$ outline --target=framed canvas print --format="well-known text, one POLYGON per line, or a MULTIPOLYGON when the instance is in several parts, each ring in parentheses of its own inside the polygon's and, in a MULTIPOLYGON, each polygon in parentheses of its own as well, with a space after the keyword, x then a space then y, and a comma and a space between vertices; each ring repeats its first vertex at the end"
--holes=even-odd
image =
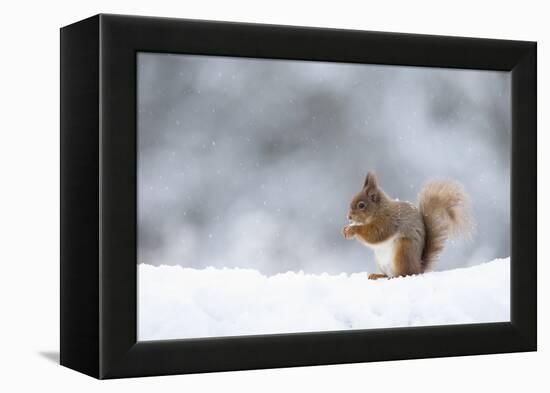
POLYGON ((536 351, 536 44, 531 42, 431 36, 107 15, 99 15, 61 29, 61 364, 98 378, 106 378, 527 351, 536 351))

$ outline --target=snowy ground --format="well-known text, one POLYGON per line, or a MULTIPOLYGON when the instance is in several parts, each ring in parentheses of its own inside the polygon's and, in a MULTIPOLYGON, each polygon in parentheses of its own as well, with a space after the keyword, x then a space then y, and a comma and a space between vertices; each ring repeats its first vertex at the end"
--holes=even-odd
POLYGON ((510 317, 509 259, 502 259, 472 267, 389 280, 368 281, 366 273, 331 275, 314 275, 290 272, 267 277, 252 269, 219 269, 209 268, 201 270, 171 266, 138 265, 138 340, 147 340, 259 334, 395 327, 508 321, 510 317))

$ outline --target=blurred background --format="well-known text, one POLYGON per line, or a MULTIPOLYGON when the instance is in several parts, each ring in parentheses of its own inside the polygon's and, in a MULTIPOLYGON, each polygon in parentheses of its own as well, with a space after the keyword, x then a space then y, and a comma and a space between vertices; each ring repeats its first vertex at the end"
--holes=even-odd
POLYGON ((509 255, 510 120, 510 74, 503 72, 203 56, 139 53, 138 58, 138 263, 177 265, 201 269, 208 266, 254 268, 265 274, 302 270, 307 273, 376 272, 373 252, 356 241, 344 240, 341 235, 350 198, 361 189, 367 170, 375 170, 381 186, 391 197, 415 202, 423 184, 432 179, 448 178, 462 182, 471 198, 478 229, 472 240, 448 243, 434 271, 474 265, 509 255))

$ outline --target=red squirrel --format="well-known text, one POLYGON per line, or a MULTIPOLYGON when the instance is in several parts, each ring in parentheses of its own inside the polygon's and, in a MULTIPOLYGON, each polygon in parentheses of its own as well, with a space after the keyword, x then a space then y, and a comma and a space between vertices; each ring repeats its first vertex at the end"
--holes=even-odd
POLYGON ((362 190, 353 197, 349 207, 348 218, 351 223, 343 228, 343 234, 346 239, 354 238, 375 251, 376 262, 382 274, 369 274, 368 279, 389 278, 423 273, 431 268, 441 252, 448 237, 460 235, 470 235, 474 228, 472 217, 470 213, 469 198, 460 183, 449 181, 433 181, 428 183, 419 194, 419 206, 417 207, 410 203, 391 199, 379 186, 376 176, 370 171, 366 177, 362 190))

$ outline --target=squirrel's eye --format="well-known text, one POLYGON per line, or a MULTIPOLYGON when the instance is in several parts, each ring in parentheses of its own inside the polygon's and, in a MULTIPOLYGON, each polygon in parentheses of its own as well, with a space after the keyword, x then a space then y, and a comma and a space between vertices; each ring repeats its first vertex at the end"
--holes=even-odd
POLYGON ((364 202, 363 201, 359 201, 361 202, 358 202, 357 207, 358 209, 363 210, 365 207, 366 206, 364 202))

